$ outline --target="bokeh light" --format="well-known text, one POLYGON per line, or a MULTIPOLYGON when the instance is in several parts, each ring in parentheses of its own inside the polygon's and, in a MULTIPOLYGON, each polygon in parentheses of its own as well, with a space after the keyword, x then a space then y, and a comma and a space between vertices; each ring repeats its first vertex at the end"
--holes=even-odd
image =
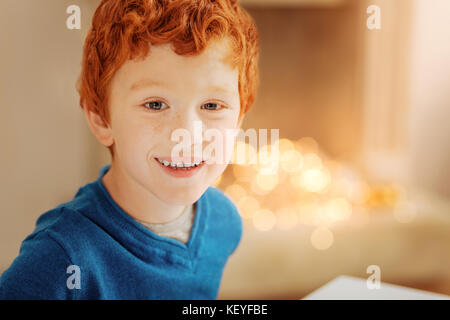
POLYGON ((288 207, 284 207, 284 208, 279 209, 276 214, 277 214, 277 228, 281 229, 282 230, 288 230, 293 228, 297 225, 298 221, 298 217, 297 212, 295 208, 288 207))
POLYGON ((270 191, 275 188, 275 187, 278 183, 278 174, 264 174, 258 173, 255 178, 255 182, 258 188, 264 191, 270 191))
MULTIPOLYGON (((415 218, 417 210, 407 203, 405 190, 397 184, 387 183, 372 185, 365 181, 360 173, 352 165, 325 158, 314 138, 306 137, 298 140, 280 139, 275 145, 278 149, 269 144, 261 147, 258 151, 248 143, 237 142, 235 152, 240 152, 246 162, 232 165, 232 179, 224 189, 225 193, 233 199, 242 217, 254 228, 259 231, 267 231, 276 228, 280 230, 295 230, 298 225, 310 226, 315 228, 311 235, 311 243, 317 250, 325 250, 333 244, 334 236, 329 228, 335 223, 344 223, 358 227, 366 225, 369 221, 371 210, 382 206, 391 208, 394 218, 401 223, 411 222, 415 218), (276 167, 276 171, 268 173, 268 167, 276 167), (279 151, 278 158, 272 153, 279 151), (279 161, 274 165, 273 161, 279 161)), ((221 177, 215 182, 223 186, 225 180, 221 177)))
POLYGON ((299 186, 305 190, 311 192, 320 192, 325 189, 328 185, 330 181, 330 177, 327 171, 325 170, 315 168, 313 169, 309 169, 304 171, 299 175, 293 177, 291 182, 297 186, 299 186))
POLYGON ((334 221, 344 220, 349 219, 352 213, 352 207, 350 203, 344 198, 337 198, 335 199, 328 200, 323 209, 322 213, 325 220, 333 222, 334 221))
POLYGON ((258 230, 262 231, 266 231, 270 230, 275 226, 276 222, 276 217, 273 213, 273 212, 267 209, 262 209, 255 212, 252 217, 254 227, 258 230))
POLYGON ((317 153, 318 151, 318 145, 316 141, 313 138, 309 137, 304 137, 300 139, 296 142, 296 143, 301 149, 303 153, 310 153, 308 152, 317 153))
POLYGON ((299 201, 296 203, 296 207, 298 218, 299 223, 306 225, 316 226, 321 223, 321 219, 320 215, 322 208, 321 203, 317 200, 309 200, 305 201, 299 201))
POLYGON ((251 219, 253 215, 256 211, 260 209, 260 205, 257 199, 251 196, 242 196, 237 203, 238 209, 242 217, 246 219, 251 219))
POLYGON ((292 173, 297 172, 301 170, 303 166, 303 158, 300 152, 296 150, 286 150, 288 151, 281 152, 280 161, 280 165, 282 169, 289 173, 292 173))
POLYGON ((230 196, 233 200, 237 202, 248 193, 246 191, 241 185, 235 183, 229 186, 225 189, 225 193, 230 196))
POLYGON ((334 237, 333 234, 328 228, 324 227, 317 227, 312 233, 310 239, 313 246, 315 248, 319 250, 325 250, 329 248, 330 248, 334 241, 334 237))
POLYGON ((310 169, 320 169, 322 166, 322 161, 318 155, 314 153, 308 153, 303 156, 303 166, 305 170, 310 169))

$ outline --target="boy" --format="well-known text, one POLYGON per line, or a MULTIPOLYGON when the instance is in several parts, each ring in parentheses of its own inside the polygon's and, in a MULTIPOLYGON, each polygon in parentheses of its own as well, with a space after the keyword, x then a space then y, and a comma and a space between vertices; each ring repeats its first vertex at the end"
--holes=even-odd
MULTIPOLYGON (((35 230, 22 243, 19 255, 0 278, 0 299, 216 299, 223 269, 229 256, 234 252, 241 238, 242 222, 235 205, 216 188, 209 187, 226 168, 229 157, 223 162, 211 162, 201 153, 174 159, 172 133, 180 128, 193 133, 195 123, 201 122, 204 128, 224 133, 228 129, 239 128, 244 115, 253 103, 257 87, 258 35, 253 19, 234 0, 102 0, 94 15, 92 26, 85 43, 79 84, 80 102, 93 135, 111 151, 112 163, 100 169, 99 179, 80 188, 74 198, 41 215, 37 221, 35 230)), ((196 139, 188 148, 205 148, 206 142, 196 139)))

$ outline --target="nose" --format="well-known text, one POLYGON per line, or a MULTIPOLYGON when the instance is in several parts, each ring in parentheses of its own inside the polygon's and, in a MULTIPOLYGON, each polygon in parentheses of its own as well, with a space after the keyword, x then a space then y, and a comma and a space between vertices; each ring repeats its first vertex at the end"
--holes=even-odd
POLYGON ((172 123, 172 128, 169 139, 172 141, 173 146, 178 145, 181 143, 183 144, 183 149, 187 151, 190 147, 191 158, 192 157, 196 159, 202 157, 203 137, 203 123, 201 119, 197 113, 191 109, 186 110, 181 110, 174 115, 172 123))
POLYGON ((188 131, 192 134, 194 134, 194 131, 199 128, 198 127, 201 122, 201 119, 195 111, 191 110, 193 108, 188 108, 190 109, 178 110, 174 116, 173 123, 173 130, 179 129, 183 129, 188 131))

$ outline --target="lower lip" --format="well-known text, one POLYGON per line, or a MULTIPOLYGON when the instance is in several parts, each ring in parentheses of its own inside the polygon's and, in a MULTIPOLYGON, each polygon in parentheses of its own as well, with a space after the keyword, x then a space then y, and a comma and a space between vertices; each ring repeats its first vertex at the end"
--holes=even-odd
POLYGON ((174 177, 181 178, 185 178, 190 177, 197 173, 205 164, 204 160, 199 166, 185 169, 175 167, 173 168, 170 166, 166 166, 159 162, 159 160, 155 158, 155 160, 166 173, 174 177))

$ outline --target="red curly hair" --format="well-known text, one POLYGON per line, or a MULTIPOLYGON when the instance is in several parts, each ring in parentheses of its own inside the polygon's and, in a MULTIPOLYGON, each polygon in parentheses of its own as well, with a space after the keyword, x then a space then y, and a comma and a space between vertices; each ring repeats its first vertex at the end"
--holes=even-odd
MULTIPOLYGON (((257 28, 251 16, 239 5, 238 0, 102 0, 93 17, 92 24, 84 45, 81 73, 77 83, 77 89, 80 95, 80 106, 96 113, 108 124, 110 120, 108 109, 109 85, 116 71, 129 59, 143 58, 149 53, 151 45, 171 43, 175 54, 186 56, 201 54, 211 41, 227 38, 231 40, 230 55, 227 60, 233 69, 237 67, 239 71, 240 117, 248 111, 253 104, 259 82, 258 69, 259 45, 257 28)), ((113 150, 111 145, 110 151, 113 157, 113 150)))

